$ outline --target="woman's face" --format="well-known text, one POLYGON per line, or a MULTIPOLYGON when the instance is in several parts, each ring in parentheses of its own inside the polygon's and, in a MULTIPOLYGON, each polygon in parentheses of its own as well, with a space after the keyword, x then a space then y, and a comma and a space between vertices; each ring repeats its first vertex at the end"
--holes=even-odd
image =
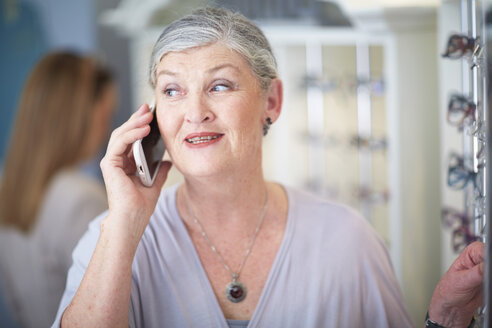
POLYGON ((244 58, 236 52, 218 43, 208 46, 200 47, 181 52, 171 52, 164 56, 157 67, 156 98, 158 123, 162 135, 174 164, 184 175, 199 176, 208 176, 233 170, 252 168, 261 164, 262 127, 266 117, 269 99, 260 89, 258 81, 244 58))

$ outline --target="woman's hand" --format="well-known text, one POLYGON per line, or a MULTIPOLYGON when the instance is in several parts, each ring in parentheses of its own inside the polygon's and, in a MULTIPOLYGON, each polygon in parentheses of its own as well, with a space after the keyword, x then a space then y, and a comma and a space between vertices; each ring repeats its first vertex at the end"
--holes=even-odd
POLYGON ((62 326, 71 327, 75 326, 128 327, 128 321, 133 258, 143 233, 153 212, 162 187, 171 166, 170 161, 162 164, 152 187, 145 187, 136 175, 136 166, 133 158, 132 149, 133 142, 146 136, 150 131, 152 116, 147 105, 143 105, 126 122, 112 133, 108 146, 106 154, 100 163, 107 191, 109 207, 109 212, 106 218, 102 221, 100 234, 96 247, 77 291, 62 317, 62 326))
POLYGON ((429 314, 430 319, 445 327, 468 327, 477 308, 483 304, 483 285, 484 263, 484 244, 480 242, 475 242, 466 247, 465 249, 453 263, 446 273, 442 277, 435 289, 430 303, 429 314))
POLYGON ((143 105, 123 124, 114 130, 109 141, 107 151, 101 162, 101 167, 107 192, 109 208, 109 214, 105 224, 116 228, 121 233, 128 233, 137 244, 141 237, 150 217, 153 212, 162 187, 166 179, 169 170, 171 166, 171 162, 163 162, 152 186, 148 187, 144 186, 136 174, 136 167, 132 151, 132 145, 135 141, 148 135, 150 131, 149 125, 153 116, 147 105, 143 105))

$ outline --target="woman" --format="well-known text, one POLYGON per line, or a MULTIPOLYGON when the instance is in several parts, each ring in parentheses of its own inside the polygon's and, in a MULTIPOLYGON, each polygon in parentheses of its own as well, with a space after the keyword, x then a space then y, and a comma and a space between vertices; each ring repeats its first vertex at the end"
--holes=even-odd
POLYGON ((92 59, 69 52, 59 52, 47 55, 38 63, 29 76, 19 103, 18 114, 4 168, 0 188, 0 277, 8 306, 21 326, 26 327, 50 326, 55 315, 65 284, 67 271, 71 264, 71 252, 92 219, 107 208, 106 193, 98 178, 83 172, 83 165, 96 155, 107 138, 111 116, 115 106, 116 91, 111 74, 92 59))
POLYGON ((69 326, 196 327, 411 327, 402 303, 399 289, 384 245, 366 221, 350 209, 263 179, 261 163, 262 136, 279 117, 282 101, 282 86, 268 41, 256 26, 241 15, 217 8, 206 8, 178 20, 165 29, 155 44, 150 64, 150 80, 155 92, 158 125, 173 164, 184 175, 185 183, 160 191, 172 163, 164 162, 152 188, 145 188, 135 175, 135 165, 131 155, 131 144, 148 134, 152 115, 145 104, 124 124, 113 132, 106 154, 101 163, 108 194, 109 210, 94 221, 74 252, 74 263, 70 270, 66 288, 54 326, 69 326))

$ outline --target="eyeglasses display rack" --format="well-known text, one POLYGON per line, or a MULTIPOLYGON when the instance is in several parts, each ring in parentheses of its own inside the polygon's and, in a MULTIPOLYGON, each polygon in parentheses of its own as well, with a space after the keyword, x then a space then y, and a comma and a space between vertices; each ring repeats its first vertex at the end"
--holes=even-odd
MULTIPOLYGON (((487 157, 488 147, 487 141, 488 129, 488 111, 487 90, 488 80, 486 48, 486 43, 487 38, 484 21, 484 4, 479 0, 461 0, 461 34, 454 34, 449 37, 446 50, 442 57, 462 60, 462 95, 454 94, 450 96, 448 107, 448 122, 457 126, 462 133, 463 143, 463 150, 462 155, 452 154, 450 158, 450 164, 448 168, 448 185, 455 189, 462 189, 464 194, 464 213, 452 213, 448 208, 443 211, 444 222, 449 226, 450 217, 459 218, 460 223, 454 226, 453 237, 453 247, 455 251, 459 251, 474 240, 479 240, 488 244, 487 231, 487 211, 488 201, 487 197, 488 181, 487 175, 488 171, 487 157)), ((488 327, 487 304, 476 313, 474 327, 488 327)))

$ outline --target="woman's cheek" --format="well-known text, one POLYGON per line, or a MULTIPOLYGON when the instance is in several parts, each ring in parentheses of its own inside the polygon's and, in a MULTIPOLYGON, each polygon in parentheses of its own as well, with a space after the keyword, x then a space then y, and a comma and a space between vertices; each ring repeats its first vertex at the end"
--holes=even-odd
POLYGON ((166 142, 168 138, 168 135, 169 129, 164 122, 166 121, 160 118, 162 117, 161 113, 158 113, 158 121, 159 131, 161 135, 161 136, 164 140, 166 142))

